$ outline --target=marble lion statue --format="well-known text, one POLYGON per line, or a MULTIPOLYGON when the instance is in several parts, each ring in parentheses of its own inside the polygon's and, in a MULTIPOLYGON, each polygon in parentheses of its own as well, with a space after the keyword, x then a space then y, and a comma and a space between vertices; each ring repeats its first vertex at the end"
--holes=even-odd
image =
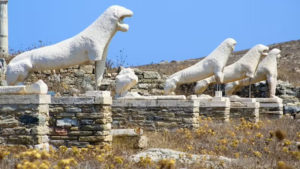
POLYGON ((53 45, 40 48, 25 52, 18 55, 11 60, 7 67, 6 78, 8 85, 15 85, 24 81, 30 72, 34 71, 58 69, 94 62, 96 63, 96 84, 99 86, 101 82, 105 68, 105 62, 106 60, 108 47, 111 40, 117 31, 127 32, 130 27, 122 22, 125 17, 131 17, 134 13, 130 10, 120 6, 111 6, 93 23, 83 31, 73 37, 53 45))
POLYGON ((222 82, 223 80, 223 69, 224 67, 227 63, 229 57, 235 48, 236 42, 233 38, 229 38, 225 40, 215 49, 215 50, 206 57, 199 62, 193 65, 174 74, 167 78, 164 88, 164 94, 169 94, 173 93, 177 86, 178 85, 182 84, 195 82, 197 81, 208 77, 214 75, 217 81, 222 82))
POLYGON ((129 68, 121 68, 121 69, 120 73, 116 76, 116 98, 119 97, 123 97, 127 94, 129 89, 130 89, 135 85, 136 85, 138 81, 138 77, 135 74, 133 69, 129 68))
POLYGON ((244 86, 246 86, 262 81, 266 80, 268 81, 269 89, 269 94, 271 98, 276 98, 275 94, 276 90, 277 80, 277 60, 281 55, 280 56, 281 51, 279 49, 275 48, 269 52, 268 56, 263 59, 259 64, 256 72, 255 73, 254 77, 250 78, 247 78, 237 81, 226 84, 225 88, 225 92, 227 96, 231 96, 235 91, 244 86))
MULTIPOLYGON (((225 67, 223 72, 224 76, 223 82, 221 83, 227 83, 243 79, 249 77, 249 78, 253 78, 258 64, 261 57, 262 56, 266 56, 268 53, 269 48, 266 46, 259 44, 252 48, 242 57, 237 61, 234 63, 230 65, 225 67)), ((196 94, 200 94, 204 92, 208 87, 211 84, 219 83, 215 77, 213 76, 212 76, 197 82, 197 83, 194 90, 196 94)))

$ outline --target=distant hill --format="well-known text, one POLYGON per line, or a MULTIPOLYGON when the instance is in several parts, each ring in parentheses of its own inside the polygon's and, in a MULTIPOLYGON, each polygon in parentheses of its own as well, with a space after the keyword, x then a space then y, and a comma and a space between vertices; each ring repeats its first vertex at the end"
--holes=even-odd
MULTIPOLYGON (((281 50, 281 59, 280 57, 278 67, 279 79, 284 81, 288 81, 295 86, 299 87, 300 85, 300 40, 294 40, 296 41, 292 41, 275 44, 269 45, 270 49, 275 48, 277 48, 281 50)), ((172 61, 167 63, 153 64, 138 66, 136 67, 142 70, 152 70, 157 71, 162 74, 169 75, 192 65, 201 60, 203 58, 200 58, 196 59, 192 59, 178 62, 176 61, 172 61)), ((228 64, 230 64, 234 62, 239 59, 242 55, 246 53, 248 50, 242 50, 244 51, 239 51, 234 53, 232 57, 230 57, 228 64)))

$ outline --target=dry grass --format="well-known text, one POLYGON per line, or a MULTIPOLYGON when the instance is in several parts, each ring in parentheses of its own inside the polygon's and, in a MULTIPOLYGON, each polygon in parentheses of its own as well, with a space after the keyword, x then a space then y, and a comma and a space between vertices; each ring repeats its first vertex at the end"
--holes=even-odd
MULTIPOLYGON (((262 168, 276 168, 280 169, 295 168, 299 168, 300 164, 300 147, 295 146, 295 142, 300 142, 300 129, 299 122, 288 118, 284 118, 279 120, 267 120, 257 123, 253 123, 243 120, 226 123, 217 123, 209 119, 201 119, 201 127, 195 130, 181 129, 175 132, 150 132, 146 133, 149 139, 149 147, 158 148, 168 148, 194 154, 206 154, 220 156, 225 156, 231 158, 238 159, 238 163, 230 168, 238 168, 252 169, 262 168)), ((201 163, 193 164, 181 164, 172 159, 165 159, 156 164, 148 158, 144 158, 138 163, 129 162, 129 156, 138 152, 130 146, 125 146, 130 144, 121 144, 115 141, 112 147, 108 146, 101 148, 92 146, 85 148, 79 148, 75 147, 68 149, 65 147, 61 147, 57 150, 52 149, 48 152, 29 149, 22 146, 4 147, 0 147, 0 168, 41 169, 55 168, 59 169, 76 168, 84 168, 88 169, 97 168, 163 168, 206 168, 201 163)))

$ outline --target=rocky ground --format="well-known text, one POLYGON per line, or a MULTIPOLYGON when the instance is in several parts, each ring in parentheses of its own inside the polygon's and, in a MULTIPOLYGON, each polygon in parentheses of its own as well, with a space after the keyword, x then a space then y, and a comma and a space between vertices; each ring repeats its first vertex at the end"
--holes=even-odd
POLYGON ((73 147, 69 148, 62 146, 58 148, 50 148, 50 151, 29 149, 23 146, 0 146, 0 168, 35 169, 79 169, 83 168, 88 169, 102 168, 117 169, 154 169, 158 168, 163 169, 204 169, 208 168, 229 169, 262 169, 266 168, 293 169, 299 168, 300 164, 300 120, 293 120, 288 117, 276 120, 266 120, 256 123, 252 123, 243 119, 226 123, 219 124, 208 118, 199 118, 201 126, 196 130, 180 129, 174 132, 167 131, 157 132, 147 132, 143 134, 148 137, 148 146, 143 149, 136 149, 130 139, 126 141, 114 138, 112 146, 90 146, 83 148, 73 147))

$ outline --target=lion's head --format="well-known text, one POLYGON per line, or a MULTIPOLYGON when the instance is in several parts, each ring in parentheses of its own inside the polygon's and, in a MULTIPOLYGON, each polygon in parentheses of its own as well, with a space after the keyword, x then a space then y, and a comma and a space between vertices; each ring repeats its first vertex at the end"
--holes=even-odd
POLYGON ((232 38, 228 38, 224 40, 223 43, 227 45, 227 47, 231 48, 232 50, 233 51, 237 43, 236 40, 235 40, 232 38))
POLYGON ((124 32, 127 32, 129 29, 129 25, 124 23, 123 22, 124 18, 129 17, 131 17, 133 14, 134 13, 130 10, 124 7, 116 5, 110 7, 105 11, 105 15, 108 16, 113 23, 116 23, 116 26, 117 30, 124 32))
POLYGON ((255 49, 263 56, 267 56, 268 55, 269 47, 266 46, 261 44, 259 44, 255 46, 254 49, 255 49))
POLYGON ((280 55, 281 51, 279 49, 275 48, 273 49, 269 52, 270 57, 271 56, 275 56, 276 58, 280 58, 281 57, 281 53, 280 55))
POLYGON ((245 73, 246 76, 250 78, 253 78, 255 73, 258 66, 259 61, 262 55, 263 56, 267 56, 269 51, 269 47, 266 46, 261 44, 257 44, 259 45, 256 45, 247 52, 238 62, 244 65, 245 73))

